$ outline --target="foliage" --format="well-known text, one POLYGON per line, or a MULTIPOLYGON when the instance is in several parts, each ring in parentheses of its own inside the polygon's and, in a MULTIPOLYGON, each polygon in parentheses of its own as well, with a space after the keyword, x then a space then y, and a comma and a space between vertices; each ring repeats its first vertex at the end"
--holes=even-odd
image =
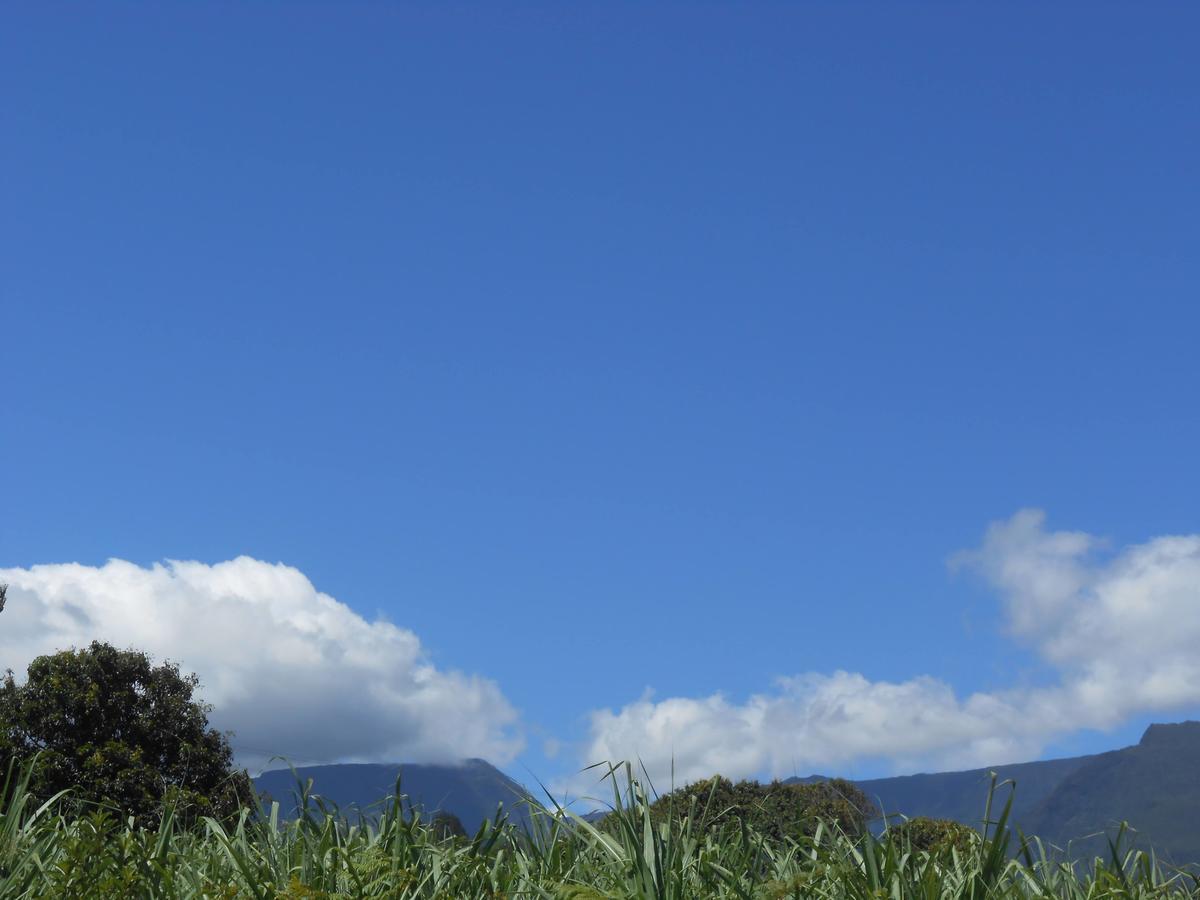
POLYGON ((436 811, 430 819, 430 827, 434 834, 442 839, 447 839, 459 837, 466 838, 467 834, 463 825, 457 816, 447 811, 436 811))
POLYGON ((363 827, 334 815, 306 814, 289 823, 278 819, 278 804, 259 815, 246 812, 227 824, 210 818, 188 825, 166 803, 155 828, 146 828, 98 810, 81 814, 57 802, 41 807, 30 800, 28 767, 10 769, 0 813, 0 896, 7 898, 120 898, 292 900, 530 898, 545 900, 809 900, 1200 900, 1197 880, 1164 869, 1148 854, 1114 852, 1077 867, 1050 859, 1037 844, 1013 847, 1006 806, 968 849, 950 854, 915 853, 894 840, 865 833, 854 837, 827 823, 802 836, 771 840, 747 825, 706 832, 692 816, 654 818, 643 787, 625 770, 624 787, 618 785, 619 770, 611 771, 614 809, 602 830, 552 804, 533 812, 543 826, 535 839, 502 820, 470 838, 444 840, 395 796, 376 823, 363 827))
POLYGON ((954 850, 964 853, 970 851, 979 839, 979 835, 974 829, 953 820, 927 817, 913 817, 888 829, 887 833, 889 840, 908 850, 939 853, 954 850))
POLYGON ((29 665, 27 681, 18 685, 10 670, 0 685, 0 765, 6 758, 30 762, 28 792, 40 801, 67 790, 75 801, 104 804, 122 817, 133 816, 141 826, 155 827, 167 803, 180 815, 208 815, 227 820, 253 798, 247 774, 232 767, 232 751, 225 736, 208 726, 207 707, 193 699, 197 677, 181 674, 176 664, 152 665, 146 654, 95 642, 87 648, 38 657, 29 665))
POLYGON ((860 789, 848 781, 836 779, 814 783, 784 783, 777 781, 766 784, 744 780, 736 783, 717 775, 672 791, 650 804, 651 815, 657 822, 669 817, 691 817, 702 830, 747 826, 773 840, 811 834, 819 822, 834 826, 848 835, 856 836, 862 833, 868 820, 879 814, 874 805, 860 789))

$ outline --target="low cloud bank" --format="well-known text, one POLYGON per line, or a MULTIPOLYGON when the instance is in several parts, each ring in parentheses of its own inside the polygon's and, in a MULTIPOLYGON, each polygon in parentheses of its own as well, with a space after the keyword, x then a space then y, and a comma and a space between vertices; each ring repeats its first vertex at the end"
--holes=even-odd
MULTIPOLYGON (((1082 532, 1047 532, 1042 511, 1025 510, 989 528, 980 547, 953 558, 952 565, 980 573, 1000 596, 1011 633, 1029 645, 1059 674, 1050 688, 1023 688, 958 697, 950 685, 925 676, 898 683, 871 681, 856 673, 806 674, 778 679, 773 689, 738 704, 721 695, 654 699, 648 695, 617 710, 601 709, 591 713, 589 736, 580 755, 581 763, 638 758, 660 785, 669 782, 673 764, 676 783, 695 780, 718 772, 733 777, 843 769, 850 760, 887 756, 903 769, 917 766, 966 767, 1032 758, 1052 739, 1083 728, 1112 728, 1136 713, 1170 712, 1200 702, 1200 535, 1161 537, 1106 554, 1103 540, 1082 532)), ((585 790, 583 778, 559 786, 585 790)))
POLYGON ((242 557, 213 565, 174 561, 147 568, 115 559, 100 567, 57 564, 0 570, 0 582, 10 583, 8 604, 0 619, 0 659, 20 676, 35 656, 99 640, 147 651, 200 675, 202 698, 214 705, 213 725, 236 732, 233 742, 241 762, 255 769, 276 753, 292 757, 298 764, 320 761, 445 761, 477 755, 504 765, 522 748, 516 713, 495 683, 479 676, 438 669, 429 661, 416 634, 385 622, 369 622, 340 601, 318 591, 298 569, 242 557))
MULTIPOLYGON (((954 557, 952 565, 978 573, 997 591, 1011 636, 1033 648, 1057 675, 1049 686, 960 695, 944 682, 923 675, 901 682, 872 681, 854 672, 809 673, 779 678, 769 690, 738 703, 725 696, 641 698, 620 708, 593 710, 586 739, 578 746, 580 766, 604 760, 639 759, 659 785, 695 780, 718 772, 733 777, 844 770, 854 760, 887 757, 900 769, 969 767, 1036 757, 1050 740, 1084 728, 1111 729, 1135 714, 1172 713, 1200 702, 1200 535, 1161 537, 1114 551, 1086 532, 1048 532, 1042 512, 1026 509, 988 529, 980 547, 954 557)), ((370 622, 316 587, 297 569, 244 557, 213 565, 182 561, 144 567, 115 559, 100 567, 58 564, 0 570, 0 582, 10 583, 8 606, 0 617, 0 659, 20 675, 35 656, 99 639, 148 651, 198 674, 217 727, 234 730, 240 761, 254 769, 277 753, 297 761, 444 761, 476 755, 504 765, 524 747, 517 714, 494 681, 433 666, 414 633, 384 622, 370 622)), ((559 791, 590 792, 594 776, 557 782, 559 791)))

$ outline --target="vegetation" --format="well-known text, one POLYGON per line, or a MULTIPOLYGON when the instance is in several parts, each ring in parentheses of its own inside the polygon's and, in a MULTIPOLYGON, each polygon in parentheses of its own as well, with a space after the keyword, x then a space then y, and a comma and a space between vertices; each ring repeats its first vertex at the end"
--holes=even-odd
POLYGON ((1200 881, 1164 870, 1147 854, 1113 852, 1086 865, 1073 866, 1050 859, 1036 843, 1022 848, 1007 825, 1007 807, 966 847, 949 846, 933 852, 918 847, 913 829, 850 835, 831 822, 817 821, 800 835, 772 839, 736 818, 704 825, 690 815, 660 817, 629 769, 611 771, 613 811, 601 829, 551 804, 535 809, 535 835, 499 821, 466 838, 444 833, 408 813, 397 795, 371 823, 309 813, 287 823, 278 818, 278 805, 255 812, 245 810, 231 823, 206 816, 189 825, 180 822, 175 801, 166 799, 152 829, 97 807, 36 804, 29 790, 30 768, 10 767, 0 814, 0 896, 7 898, 255 898, 259 900, 358 898, 544 898, 548 900, 681 900, 685 898, 867 900, 894 898, 994 900, 1118 900, 1122 898, 1200 898, 1200 881))
POLYGON ((70 800, 105 804, 123 819, 131 815, 140 826, 156 827, 167 803, 179 817, 205 815, 228 821, 253 797, 247 774, 232 767, 232 751, 224 735, 208 727, 207 707, 192 699, 197 677, 183 674, 173 664, 152 665, 146 654, 95 642, 90 647, 39 657, 30 664, 26 681, 19 685, 9 671, 0 685, 0 767, 10 760, 30 762, 26 789, 32 801, 42 802, 64 791, 70 800))
POLYGON ((914 817, 898 824, 889 829, 889 840, 898 843, 907 849, 937 853, 956 851, 960 853, 971 852, 980 835, 973 829, 954 820, 925 817, 914 817))
POLYGON ((279 802, 264 807, 253 797, 245 773, 234 770, 228 741, 208 726, 206 708, 192 699, 197 680, 171 665, 152 666, 146 655, 94 643, 90 648, 38 658, 21 686, 8 673, 0 689, 0 898, 87 898, 310 900, 527 897, 548 900, 786 900, 792 898, 827 900, 1158 900, 1200 900, 1200 876, 1168 868, 1142 849, 1121 851, 1122 835, 1089 863, 1065 863, 1036 840, 1027 841, 1009 827, 1013 795, 1008 791, 1003 809, 993 809, 994 777, 980 832, 948 820, 914 818, 874 832, 866 826, 879 812, 859 787, 839 779, 807 784, 738 782, 716 777, 655 798, 626 766, 607 770, 612 811, 596 824, 555 805, 534 804, 511 820, 501 811, 469 836, 455 816, 445 811, 423 821, 399 789, 370 819, 345 816, 300 784, 293 819, 281 818, 279 802))
POLYGON ((443 811, 436 811, 430 819, 430 827, 435 836, 440 839, 455 837, 467 837, 467 832, 458 817, 451 812, 443 811))
POLYGON ((835 779, 814 783, 784 783, 777 781, 766 784, 745 780, 735 783, 723 777, 717 776, 673 791, 650 804, 650 815, 656 823, 672 817, 677 819, 690 818, 699 832, 720 831, 730 822, 743 824, 772 840, 810 835, 820 821, 831 824, 846 834, 856 836, 864 831, 867 821, 879 815, 876 807, 860 789, 848 781, 835 779))

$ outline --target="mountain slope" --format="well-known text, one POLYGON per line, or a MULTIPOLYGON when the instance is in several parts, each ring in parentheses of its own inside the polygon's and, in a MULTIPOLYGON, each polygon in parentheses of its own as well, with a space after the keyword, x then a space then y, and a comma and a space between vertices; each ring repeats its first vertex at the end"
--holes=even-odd
MULTIPOLYGON (((983 821, 992 772, 996 774, 997 784, 1010 779, 1015 785, 1012 812, 1013 822, 1024 823, 1044 800, 1063 780, 1095 757, 1086 756, 1007 765, 957 772, 913 775, 856 782, 887 814, 900 813, 910 817, 918 815, 954 819, 977 827, 983 821)), ((993 804, 993 817, 999 814, 1008 798, 1009 787, 997 789, 993 804)))
POLYGON ((1200 726, 1200 721, 1166 725, 1151 725, 1136 746, 1098 755, 1063 779, 1030 815, 1029 830, 1063 848, 1071 841, 1072 856, 1107 853, 1107 839, 1100 832, 1114 837, 1122 819, 1136 829, 1136 846, 1152 846, 1158 853, 1179 863, 1200 861, 1200 726))
MULTIPOLYGON (((991 772, 1016 783, 1011 824, 1060 848, 1076 859, 1109 852, 1107 838, 1115 836, 1122 820, 1135 829, 1123 846, 1152 847, 1162 856, 1179 864, 1200 862, 1200 722, 1150 725, 1138 745, 1100 754, 963 771, 866 780, 856 782, 888 815, 927 816, 953 819, 976 827, 981 823, 991 772)), ((1002 790, 995 799, 994 816, 998 814, 1008 795, 1002 790)), ((820 775, 789 782, 821 780, 820 775)))
POLYGON ((278 801, 285 815, 294 815, 296 810, 297 776, 301 781, 312 779, 312 792, 346 812, 360 811, 368 815, 393 794, 399 776, 402 794, 425 815, 444 810, 455 814, 469 833, 474 833, 484 819, 493 817, 500 803, 513 819, 527 819, 522 799, 529 796, 524 788, 484 760, 470 759, 456 765, 378 764, 342 764, 315 766, 266 772, 253 780, 256 788, 278 801))
MULTIPOLYGON (((1096 757, 1079 757, 1014 764, 955 772, 922 774, 865 780, 855 782, 887 815, 924 816, 953 819, 975 827, 983 820, 992 771, 997 774, 997 783, 1011 779, 1016 785, 1011 818, 1018 824, 1024 823, 1062 780, 1096 757)), ((993 816, 997 815, 1008 798, 1008 787, 997 791, 993 816)), ((790 778, 787 782, 808 782, 821 779, 820 775, 807 778, 790 778)))

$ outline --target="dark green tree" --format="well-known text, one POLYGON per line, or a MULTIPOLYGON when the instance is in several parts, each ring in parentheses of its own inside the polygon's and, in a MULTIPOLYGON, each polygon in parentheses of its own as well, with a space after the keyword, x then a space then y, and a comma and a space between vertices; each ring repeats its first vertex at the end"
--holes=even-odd
POLYGON ((208 726, 209 707, 194 699, 197 676, 182 674, 176 664, 153 665, 147 654, 93 641, 90 647, 38 657, 29 666, 26 682, 18 684, 9 670, 0 686, 0 763, 6 767, 10 760, 33 763, 32 789, 42 799, 66 790, 70 799, 106 804, 150 827, 158 823, 165 801, 171 801, 184 816, 210 815, 227 820, 254 797, 247 773, 233 767, 232 750, 225 735, 208 726))
POLYGON ((960 852, 966 852, 977 846, 981 839, 977 831, 963 824, 952 820, 918 816, 888 828, 887 838, 905 849, 935 853, 947 852, 954 848, 960 852))
POLYGON ((449 811, 439 810, 433 814, 430 820, 430 826, 439 840, 447 840, 451 838, 464 838, 468 836, 464 826, 456 815, 449 811))
POLYGON ((706 831, 746 825, 759 833, 776 840, 786 837, 797 838, 812 833, 819 821, 834 825, 849 835, 856 837, 862 834, 868 821, 879 814, 875 805, 857 786, 840 778, 811 784, 773 782, 765 784, 754 781, 733 782, 719 775, 678 789, 655 800, 650 808, 652 818, 660 821, 672 815, 680 819, 690 816, 694 825, 706 831))

